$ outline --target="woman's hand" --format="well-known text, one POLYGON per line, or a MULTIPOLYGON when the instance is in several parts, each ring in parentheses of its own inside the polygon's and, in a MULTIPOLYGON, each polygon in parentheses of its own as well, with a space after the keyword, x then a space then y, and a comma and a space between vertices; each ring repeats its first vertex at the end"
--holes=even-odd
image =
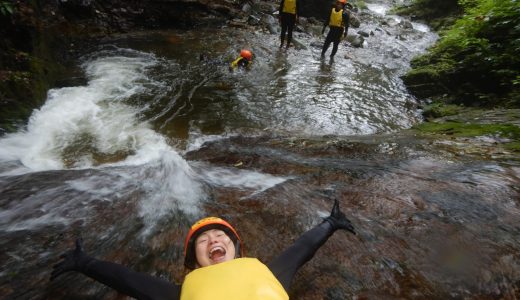
POLYGON ((61 255, 60 257, 62 261, 53 266, 53 270, 51 274, 51 281, 62 274, 71 271, 77 271, 81 272, 85 267, 93 258, 90 257, 83 252, 82 239, 77 239, 75 243, 76 244, 76 248, 72 250, 69 250, 61 255))
POLYGON ((356 233, 353 226, 350 221, 346 218, 345 214, 341 211, 339 207, 339 203, 337 199, 336 198, 331 212, 331 213, 329 217, 325 218, 325 221, 329 222, 335 230, 336 229, 343 229, 348 231, 354 234, 356 234, 356 233))

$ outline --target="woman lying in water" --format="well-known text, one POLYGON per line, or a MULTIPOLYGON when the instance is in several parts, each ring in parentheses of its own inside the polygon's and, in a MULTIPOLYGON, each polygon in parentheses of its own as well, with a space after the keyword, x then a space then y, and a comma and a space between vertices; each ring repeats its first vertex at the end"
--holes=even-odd
POLYGON ((335 200, 331 213, 323 222, 305 233, 277 257, 266 265, 254 258, 245 258, 242 252, 242 241, 234 228, 227 222, 220 218, 214 217, 205 218, 192 225, 185 241, 185 266, 192 271, 186 276, 183 284, 179 285, 142 273, 134 272, 121 265, 96 259, 84 253, 80 239, 76 241, 76 248, 61 255, 62 261, 55 265, 51 276, 51 280, 66 272, 77 271, 127 295, 139 299, 166 299, 199 300, 215 299, 252 300, 258 299, 267 300, 289 299, 288 292, 292 280, 297 270, 313 257, 316 252, 336 230, 343 229, 355 234, 354 228, 351 223, 341 211, 337 200, 335 200))

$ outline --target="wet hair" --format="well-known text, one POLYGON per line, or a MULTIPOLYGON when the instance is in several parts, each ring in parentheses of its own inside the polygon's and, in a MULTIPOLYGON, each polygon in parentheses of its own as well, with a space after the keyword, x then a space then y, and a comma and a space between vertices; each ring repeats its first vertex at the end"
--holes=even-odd
POLYGON ((195 242, 200 235, 205 232, 209 230, 215 229, 222 230, 232 241, 235 247, 235 258, 238 258, 242 256, 241 249, 240 241, 231 229, 223 225, 219 224, 209 224, 198 229, 191 237, 188 243, 187 250, 184 263, 185 267, 192 270, 196 268, 198 262, 196 257, 195 246, 195 242))

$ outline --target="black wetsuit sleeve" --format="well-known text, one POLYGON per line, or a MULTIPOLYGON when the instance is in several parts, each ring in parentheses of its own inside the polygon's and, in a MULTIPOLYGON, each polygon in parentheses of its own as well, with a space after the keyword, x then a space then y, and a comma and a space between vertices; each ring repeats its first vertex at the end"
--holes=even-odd
POLYGON ((306 232, 295 241, 293 245, 292 245, 267 265, 271 271, 280 282, 286 291, 288 291, 293 278, 298 269, 313 257, 316 252, 327 240, 334 232, 335 230, 329 222, 325 221, 312 229, 306 232))
POLYGON ((284 0, 281 0, 279 10, 279 16, 281 17, 283 10, 284 0))
POLYGON ((249 63, 249 61, 247 59, 243 58, 239 60, 237 64, 239 68, 244 68, 248 67, 249 63))
POLYGON ((180 299, 181 286, 173 284, 167 281, 142 273, 135 272, 121 265, 109 262, 92 259, 85 267, 82 273, 126 295, 139 299, 161 299, 176 300, 180 299))
POLYGON ((348 12, 344 12, 343 15, 344 31, 344 33, 346 36, 349 28, 349 24, 350 16, 348 12))

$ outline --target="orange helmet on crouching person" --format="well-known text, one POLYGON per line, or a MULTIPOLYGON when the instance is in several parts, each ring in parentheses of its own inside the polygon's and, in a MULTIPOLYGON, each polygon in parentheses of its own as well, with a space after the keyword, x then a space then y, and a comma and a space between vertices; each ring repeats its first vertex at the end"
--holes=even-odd
POLYGON ((249 62, 252 58, 252 52, 248 50, 244 49, 242 49, 240 53, 240 56, 248 60, 249 62))
POLYGON ((217 217, 208 217, 200 220, 194 223, 191 227, 187 235, 185 240, 184 249, 185 259, 184 264, 187 268, 192 269, 196 268, 197 261, 194 244, 199 235, 208 230, 214 229, 218 229, 224 231, 229 238, 233 241, 235 247, 236 257, 243 257, 243 249, 242 242, 237 232, 229 223, 222 219, 217 217))

